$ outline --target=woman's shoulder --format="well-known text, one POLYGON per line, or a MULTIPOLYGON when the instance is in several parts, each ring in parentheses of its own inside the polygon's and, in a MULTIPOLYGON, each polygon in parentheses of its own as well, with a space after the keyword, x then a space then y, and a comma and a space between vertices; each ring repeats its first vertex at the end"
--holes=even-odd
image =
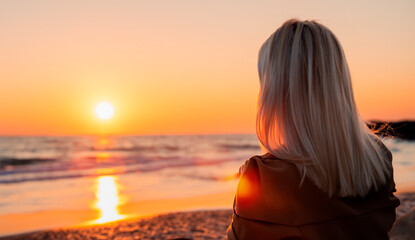
POLYGON ((294 164, 275 157, 268 153, 261 155, 255 155, 248 159, 240 168, 240 177, 236 193, 235 202, 235 211, 238 215, 246 218, 277 223, 297 223, 301 218, 292 218, 303 208, 299 208, 301 197, 301 191, 300 187, 301 177, 299 172, 294 164))
POLYGON ((242 164, 239 170, 239 174, 242 175, 246 170, 253 171, 261 171, 262 174, 272 173, 273 176, 278 177, 282 175, 297 175, 298 173, 297 168, 294 164, 290 162, 276 157, 269 153, 267 153, 260 155, 255 155, 251 157, 242 164))
MULTIPOLYGON (((288 198, 296 193, 299 189, 301 178, 300 174, 295 164, 278 158, 268 153, 261 155, 255 155, 251 157, 242 164, 239 170, 240 179, 237 193, 249 193, 248 199, 253 197, 251 196, 262 196, 262 198, 266 192, 266 196, 279 196, 280 199, 284 197, 288 198)), ((270 204, 274 205, 272 197, 270 197, 270 204)), ((245 196, 245 194, 241 194, 241 198, 245 196)))

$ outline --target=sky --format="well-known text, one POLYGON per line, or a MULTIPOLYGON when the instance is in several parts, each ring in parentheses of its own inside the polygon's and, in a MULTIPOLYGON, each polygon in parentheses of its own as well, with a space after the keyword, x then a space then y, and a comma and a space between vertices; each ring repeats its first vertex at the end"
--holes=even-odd
POLYGON ((258 93, 257 57, 259 46, 285 21, 291 18, 314 19, 330 28, 340 40, 350 67, 355 95, 360 114, 367 120, 395 121, 415 118, 415 15, 415 1, 333 1, 329 0, 311 1, 245 1, 241 0, 177 1, 126 1, 85 0, 62 1, 2 0, 0 6, 0 135, 80 135, 113 134, 119 135, 249 133, 255 133, 255 110, 258 93), (103 101, 110 102, 114 107, 114 116, 107 120, 98 119, 94 111, 96 105, 103 101))

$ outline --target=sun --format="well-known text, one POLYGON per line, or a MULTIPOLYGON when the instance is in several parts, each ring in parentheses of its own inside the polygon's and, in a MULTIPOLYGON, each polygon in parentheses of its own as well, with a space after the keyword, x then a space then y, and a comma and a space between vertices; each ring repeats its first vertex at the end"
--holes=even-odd
POLYGON ((100 102, 95 109, 95 112, 97 116, 101 119, 108 119, 112 117, 114 113, 114 109, 112 105, 110 103, 106 102, 100 102))

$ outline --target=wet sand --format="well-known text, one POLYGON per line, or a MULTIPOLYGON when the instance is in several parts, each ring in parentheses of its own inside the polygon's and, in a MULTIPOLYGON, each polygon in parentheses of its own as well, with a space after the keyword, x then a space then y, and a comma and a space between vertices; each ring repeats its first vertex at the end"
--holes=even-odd
MULTIPOLYGON (((98 224, 93 219, 99 219, 100 215, 100 211, 92 209, 91 210, 73 211, 45 211, 33 213, 17 214, 3 215, 0 219, 0 236, 11 235, 26 232, 31 232, 52 229, 74 228, 85 226, 89 226, 98 224)), ((216 209, 230 209, 232 206, 235 192, 222 192, 224 193, 208 194, 199 196, 184 198, 156 200, 124 204, 118 207, 119 213, 124 216, 126 221, 130 219, 138 219, 144 217, 152 216, 167 213, 196 210, 201 209, 207 210, 216 209)))
MULTIPOLYGON (((163 214, 151 217, 145 217, 138 219, 132 219, 99 225, 83 227, 68 228, 17 235, 1 238, 3 240, 30 239, 226 239, 226 230, 231 221, 232 209, 226 210, 192 211, 163 214)), ((397 208, 397 215, 398 219, 415 210, 415 192, 398 194, 402 204, 397 208)), ((403 232, 394 231, 390 239, 399 239, 393 236, 398 235, 403 232)), ((409 228, 409 232, 413 228, 409 228)))

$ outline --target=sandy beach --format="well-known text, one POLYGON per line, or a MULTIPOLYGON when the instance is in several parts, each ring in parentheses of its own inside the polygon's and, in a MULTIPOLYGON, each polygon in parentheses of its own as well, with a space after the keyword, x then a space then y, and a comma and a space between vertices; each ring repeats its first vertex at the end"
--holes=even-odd
POLYGON ((57 239, 126 239, 217 239, 226 239, 226 230, 231 220, 232 210, 195 211, 164 214, 152 217, 146 217, 139 219, 121 221, 95 226, 44 231, 1 238, 2 240, 9 239, 57 239))
MULTIPOLYGON (((224 210, 190 211, 162 214, 154 216, 135 219, 129 219, 105 224, 83 227, 77 227, 49 230, 4 237, 0 240, 47 239, 226 239, 226 230, 231 221, 232 209, 224 210)), ((408 233, 414 230, 414 220, 407 220, 403 218, 404 216, 415 211, 415 192, 402 193, 397 196, 401 199, 401 204, 397 210, 397 217, 400 227, 391 232, 391 239, 410 239, 408 233), (404 222, 398 220, 404 219, 404 222)))

